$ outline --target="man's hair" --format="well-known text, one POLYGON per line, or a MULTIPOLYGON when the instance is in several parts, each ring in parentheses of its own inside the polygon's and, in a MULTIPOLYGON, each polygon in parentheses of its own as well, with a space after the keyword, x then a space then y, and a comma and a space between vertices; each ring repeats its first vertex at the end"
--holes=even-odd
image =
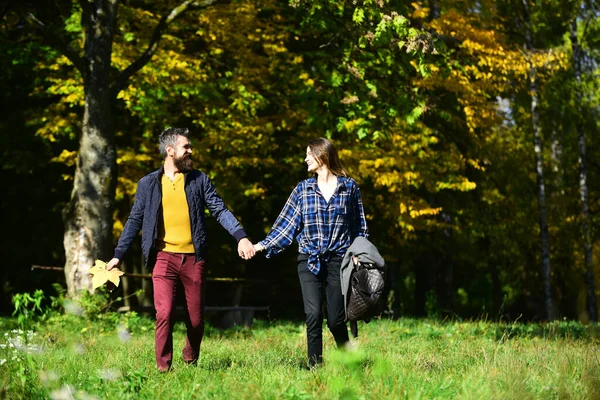
POLYGON ((336 176, 348 176, 346 171, 341 162, 335 147, 327 138, 318 138, 309 142, 308 146, 310 149, 315 160, 321 165, 323 165, 336 176))
POLYGON ((159 135, 159 150, 162 157, 165 158, 167 157, 167 146, 175 147, 177 142, 177 136, 183 136, 189 138, 189 128, 178 128, 170 127, 165 130, 159 135))

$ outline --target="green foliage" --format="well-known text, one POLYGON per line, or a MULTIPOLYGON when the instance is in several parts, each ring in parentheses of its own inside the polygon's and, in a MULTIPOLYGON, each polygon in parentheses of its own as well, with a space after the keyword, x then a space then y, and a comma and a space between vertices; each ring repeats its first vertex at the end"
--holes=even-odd
MULTIPOLYGON (((128 332, 146 332, 149 328, 145 320, 140 317, 138 313, 130 311, 123 313, 115 312, 114 305, 121 303, 124 297, 118 296, 113 298, 104 285, 91 293, 84 291, 74 300, 71 306, 70 314, 81 316, 87 321, 87 325, 83 329, 87 330, 92 323, 102 327, 108 331, 118 327, 128 332)), ((141 290, 138 291, 128 296, 130 297, 141 295, 141 290)), ((64 314, 67 318, 68 314, 64 314)))
MULTIPOLYGON (((40 354, 43 350, 42 343, 39 342, 38 334, 32 330, 13 329, 0 322, 0 332, 2 333, 0 337, 0 371, 2 371, 3 378, 0 382, 2 383, 2 395, 5 396, 10 393, 9 398, 33 398, 43 396, 43 391, 37 387, 38 381, 37 373, 39 366, 33 354, 40 354), (5 374, 4 369, 9 369, 15 374, 11 380, 4 378, 5 374), (7 363, 9 367, 5 366, 7 363)), ((23 327, 22 319, 17 321, 19 326, 23 327)), ((21 300, 25 296, 19 296, 21 300)), ((31 328, 30 324, 27 328, 31 328)))
POLYGON ((305 97, 311 102, 304 105, 309 111, 308 123, 312 128, 325 133, 329 137, 340 137, 348 135, 370 142, 393 131, 404 122, 412 125, 422 110, 422 97, 410 81, 419 75, 428 75, 428 64, 443 65, 445 44, 434 35, 412 25, 408 17, 410 13, 405 4, 400 2, 367 2, 355 8, 343 2, 327 1, 298 3, 298 12, 306 15, 302 20, 302 27, 296 33, 310 50, 302 52, 305 62, 313 67, 306 74, 305 97))
MULTIPOLYGON (((93 396, 101 398, 136 399, 193 397, 222 398, 285 398, 289 399, 332 398, 358 399, 367 395, 379 398, 474 398, 489 398, 498 395, 510 398, 539 398, 556 397, 593 398, 599 394, 600 372, 597 363, 600 334, 598 327, 563 321, 546 324, 467 322, 401 319, 397 321, 377 320, 360 325, 360 335, 351 348, 338 351, 330 334, 324 335, 325 365, 313 370, 305 370, 305 326, 297 323, 256 321, 254 327, 220 331, 208 325, 198 366, 187 366, 178 355, 185 340, 184 324, 176 324, 174 339, 175 348, 174 369, 169 375, 156 372, 153 345, 153 331, 133 335, 128 342, 119 341, 117 329, 106 330, 102 324, 92 324, 87 331, 64 328, 52 321, 40 327, 40 333, 31 339, 32 344, 46 343, 44 351, 31 353, 32 365, 22 368, 21 361, 9 358, 6 347, 0 347, 0 360, 7 359, 0 367, 0 381, 5 398, 40 397, 58 397, 62 393, 78 398, 93 396), (27 386, 20 384, 23 376, 27 386)), ((6 320, 0 319, 0 332, 5 332, 6 320)), ((7 343, 6 335, 0 333, 0 344, 7 343)))
MULTIPOLYGON (((150 63, 133 76, 114 104, 118 170, 114 232, 118 236, 128 215, 138 179, 162 163, 156 152, 156 134, 169 125, 191 126, 196 166, 208 173, 218 191, 255 241, 262 239, 296 183, 307 176, 302 160, 307 142, 317 136, 329 136, 339 148, 343 162, 360 185, 373 241, 397 270, 393 302, 402 312, 422 315, 503 316, 535 318, 539 305, 539 233, 530 129, 529 62, 538 69, 541 124, 543 130, 556 305, 564 317, 586 320, 581 304, 584 287, 580 233, 577 124, 584 126, 588 148, 592 233, 599 227, 600 169, 598 165, 598 72, 600 25, 596 4, 553 0, 540 2, 498 1, 432 2, 305 0, 252 2, 239 0, 182 15, 170 25, 150 63), (575 17, 587 65, 579 83, 573 77, 567 28, 575 17), (532 30, 535 52, 524 54, 524 24, 532 30)), ((13 293, 40 286, 28 279, 30 264, 48 260, 56 265, 63 263, 61 211, 67 201, 76 160, 83 105, 83 80, 67 58, 30 35, 18 15, 8 12, 2 22, 2 132, 2 186, 8 190, 1 200, 4 221, 17 230, 7 245, 15 254, 32 253, 31 258, 9 255, 11 268, 0 272, 6 285, 1 294, 7 304, 13 293), (33 235, 21 228, 24 219, 32 222, 33 235)), ((239 262, 230 236, 209 216, 208 223, 210 275, 262 275, 282 283, 272 289, 287 294, 295 279, 292 249, 275 260, 239 262)), ((175 2, 142 2, 121 2, 114 39, 111 76, 134 61, 145 48, 157 23, 175 2)), ((57 296, 50 309, 66 308, 65 325, 80 312, 88 322, 105 321, 107 330, 120 323, 137 325, 135 315, 126 321, 107 312, 117 301, 100 292, 97 297, 84 295, 79 303, 57 296)), ((62 38, 73 50, 82 51, 81 6, 75 1, 60 1, 58 25, 65 30, 62 38)), ((21 320, 31 324, 45 315, 32 298, 19 300, 21 320)), ((141 270, 139 250, 132 250, 127 266, 141 270)), ((285 295, 280 313, 289 313, 294 300, 285 295)), ((289 397, 303 394, 290 389, 289 397)), ((47 285, 53 280, 36 277, 47 285)))
POLYGON ((143 370, 135 370, 125 373, 123 376, 123 392, 133 397, 138 394, 143 389, 144 385, 149 378, 143 370))
POLYGON ((92 293, 86 291, 82 291, 76 300, 76 301, 82 309, 85 316, 91 320, 93 320, 97 318, 110 308, 112 304, 112 300, 110 294, 104 286, 100 287, 92 293))
POLYGON ((52 285, 56 295, 51 295, 47 296, 42 289, 36 289, 33 294, 25 293, 14 294, 12 301, 15 308, 12 315, 17 317, 17 321, 22 331, 28 331, 32 329, 35 324, 44 321, 55 314, 59 314, 64 311, 65 297, 66 290, 59 284, 56 283, 52 285))
POLYGON ((32 294, 27 293, 15 294, 13 297, 14 310, 12 315, 17 316, 17 320, 22 331, 28 331, 35 319, 42 317, 44 315, 44 311, 42 308, 42 303, 45 299, 44 292, 38 289, 32 294))
POLYGON ((67 291, 64 287, 57 283, 53 283, 52 286, 55 292, 56 292, 56 296, 51 295, 49 296, 50 302, 49 308, 58 312, 64 311, 65 296, 67 291))

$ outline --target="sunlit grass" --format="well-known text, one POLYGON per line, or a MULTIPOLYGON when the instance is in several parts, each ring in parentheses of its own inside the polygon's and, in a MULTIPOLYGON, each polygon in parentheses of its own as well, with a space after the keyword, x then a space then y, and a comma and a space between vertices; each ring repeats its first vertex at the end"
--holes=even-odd
POLYGON ((518 399, 527 398, 600 398, 600 334, 597 326, 586 326, 570 322, 547 324, 498 324, 486 322, 443 322, 407 319, 374 321, 367 325, 360 324, 359 337, 353 344, 353 349, 337 351, 330 334, 325 332, 325 365, 313 371, 305 369, 305 338, 303 324, 287 322, 256 322, 253 328, 239 328, 222 331, 208 326, 198 366, 187 366, 180 357, 185 335, 183 323, 176 326, 174 369, 168 375, 156 372, 153 348, 153 322, 136 316, 124 335, 127 319, 113 326, 105 322, 91 322, 79 316, 60 316, 33 327, 37 334, 15 347, 16 337, 24 338, 25 333, 15 330, 14 320, 0 320, 0 368, 1 398, 124 398, 157 399, 218 398, 287 399, 382 398, 486 398, 518 399))

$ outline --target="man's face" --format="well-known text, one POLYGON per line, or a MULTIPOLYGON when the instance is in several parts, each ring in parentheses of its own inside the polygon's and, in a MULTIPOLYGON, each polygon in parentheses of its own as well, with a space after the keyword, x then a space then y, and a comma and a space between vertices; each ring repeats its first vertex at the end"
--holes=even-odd
POLYGON ((177 169, 181 172, 188 172, 193 170, 192 151, 191 144, 188 138, 184 136, 178 136, 176 146, 170 148, 169 152, 170 156, 172 154, 174 164, 177 169))

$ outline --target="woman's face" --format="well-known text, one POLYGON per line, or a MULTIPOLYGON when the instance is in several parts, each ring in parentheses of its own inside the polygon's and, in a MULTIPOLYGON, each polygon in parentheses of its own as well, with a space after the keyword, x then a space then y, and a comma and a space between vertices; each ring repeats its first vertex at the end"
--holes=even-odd
POLYGON ((308 172, 316 172, 320 165, 318 161, 314 158, 311 150, 310 147, 307 147, 306 152, 305 163, 307 164, 307 168, 308 172))

